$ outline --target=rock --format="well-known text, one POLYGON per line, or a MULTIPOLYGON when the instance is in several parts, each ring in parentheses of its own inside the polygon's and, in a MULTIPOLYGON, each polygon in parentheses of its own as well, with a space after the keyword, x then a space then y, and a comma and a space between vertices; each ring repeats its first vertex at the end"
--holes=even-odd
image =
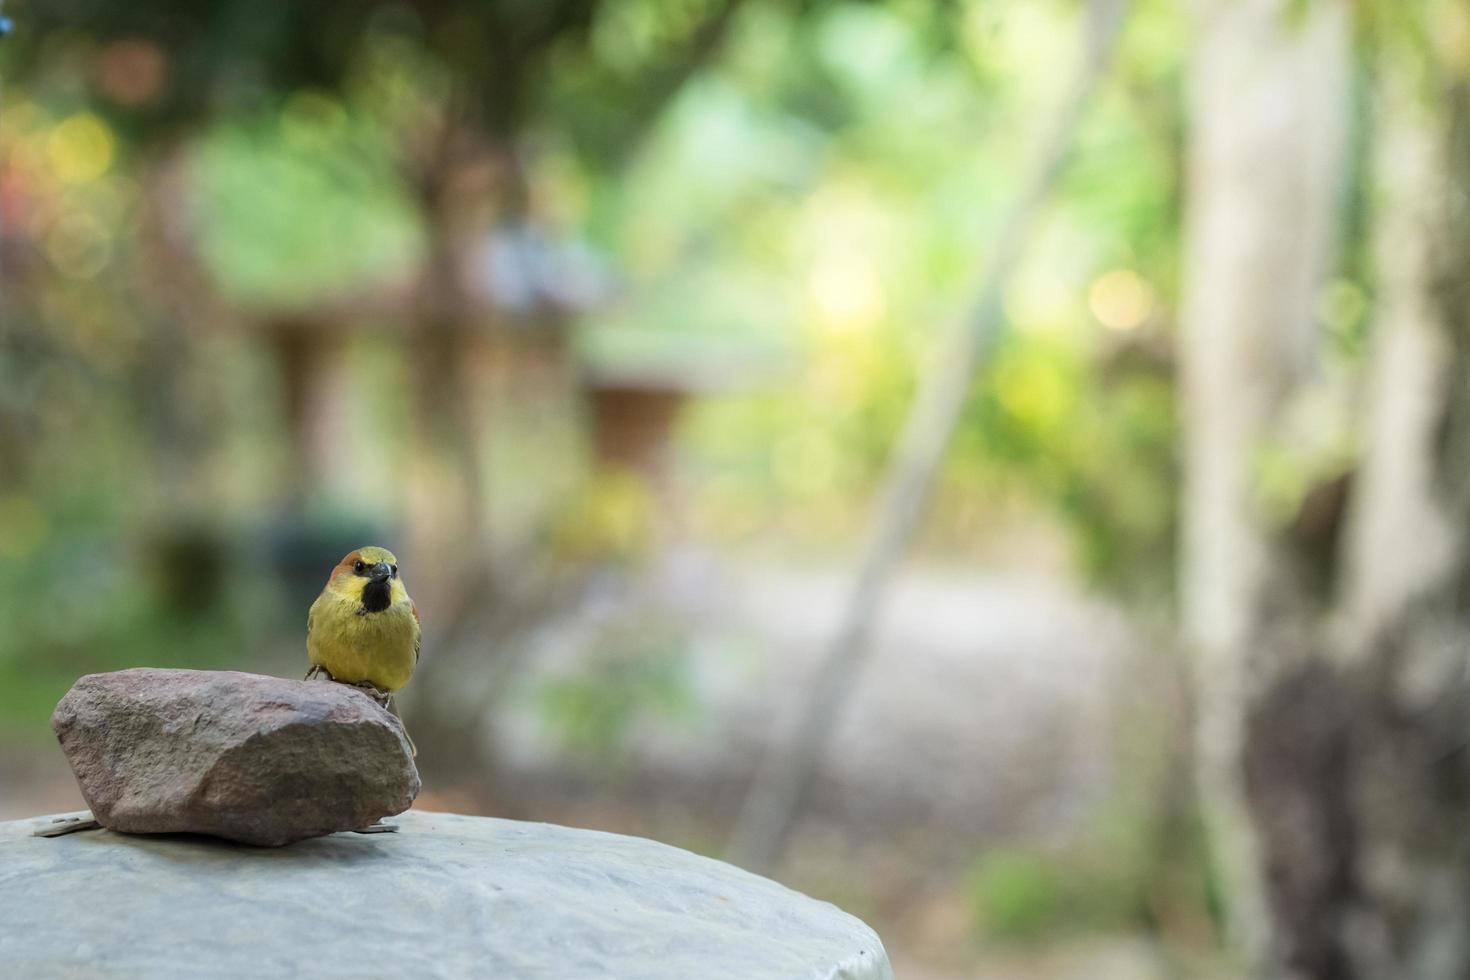
POLYGON ((51 722, 91 811, 104 827, 130 833, 192 832, 270 847, 367 825, 408 808, 418 793, 420 781, 401 723, 361 691, 334 682, 288 680, 244 673, 144 668, 84 676, 62 697, 51 722))
POLYGON ((368 836, 340 834, 277 850, 252 849, 202 838, 160 839, 90 831, 49 839, 29 836, 53 818, 0 824, 0 960, 8 977, 119 976, 156 978, 350 977, 679 978, 891 980, 893 973, 877 934, 839 909, 732 866, 647 840, 539 824, 414 811, 395 819, 399 833, 368 836))

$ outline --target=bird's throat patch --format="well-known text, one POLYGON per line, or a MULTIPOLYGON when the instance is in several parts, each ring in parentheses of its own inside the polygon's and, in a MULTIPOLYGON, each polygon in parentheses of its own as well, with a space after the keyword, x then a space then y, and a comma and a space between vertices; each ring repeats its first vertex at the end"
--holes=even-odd
POLYGON ((364 585, 362 593, 362 606, 364 611, 369 613, 380 612, 388 608, 391 603, 391 582, 387 580, 381 581, 370 581, 364 585))

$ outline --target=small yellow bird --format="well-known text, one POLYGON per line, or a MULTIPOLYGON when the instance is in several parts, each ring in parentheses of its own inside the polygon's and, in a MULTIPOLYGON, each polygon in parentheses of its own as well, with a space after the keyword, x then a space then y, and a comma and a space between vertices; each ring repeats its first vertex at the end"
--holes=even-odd
POLYGON ((328 582, 309 610, 307 645, 311 666, 307 679, 324 674, 330 679, 364 688, 386 707, 391 694, 407 684, 417 664, 421 641, 421 630, 417 608, 403 585, 395 556, 384 548, 366 547, 348 553, 334 568, 328 582))

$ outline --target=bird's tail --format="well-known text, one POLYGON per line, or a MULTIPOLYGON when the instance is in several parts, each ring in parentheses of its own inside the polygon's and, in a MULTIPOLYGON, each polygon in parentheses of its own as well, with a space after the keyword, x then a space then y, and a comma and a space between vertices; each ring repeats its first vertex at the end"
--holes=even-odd
POLYGON ((416 759, 417 755, 416 745, 408 731, 395 699, 390 696, 387 706, 390 713, 399 720, 400 724, 403 728, 405 737, 408 741, 410 746, 412 757, 416 759))

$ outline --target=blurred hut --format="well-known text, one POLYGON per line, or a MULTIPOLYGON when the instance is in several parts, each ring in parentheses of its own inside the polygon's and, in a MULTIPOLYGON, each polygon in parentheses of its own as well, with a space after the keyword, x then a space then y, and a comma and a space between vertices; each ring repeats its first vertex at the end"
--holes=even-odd
MULTIPOLYGON (((294 538, 314 552, 323 547, 321 525, 349 521, 355 532, 400 541, 407 552, 431 556, 447 577, 485 560, 511 529, 531 528, 555 501, 557 484, 574 480, 567 464, 574 440, 576 389, 568 336, 574 322, 608 295, 611 276, 591 246, 556 235, 532 209, 507 217, 495 207, 500 166, 494 153, 471 144, 456 152, 437 183, 433 208, 412 197, 416 188, 391 169, 365 168, 350 137, 318 140, 303 153, 285 122, 278 130, 226 131, 208 140, 194 159, 193 243, 214 288, 228 299, 245 331, 257 339, 278 392, 285 447, 275 503, 281 550, 294 538), (558 447, 526 470, 523 448, 558 447), (514 447, 513 465, 499 455, 514 447), (357 168, 344 187, 341 174, 357 168)), ((286 116, 331 115, 328 105, 287 106, 286 116)))
POLYGON ((774 370, 770 358, 751 346, 690 335, 591 329, 584 335, 579 363, 580 390, 586 406, 593 455, 597 466, 636 472, 658 491, 669 491, 672 473, 670 452, 679 421, 696 398, 730 392, 754 384, 774 370))

